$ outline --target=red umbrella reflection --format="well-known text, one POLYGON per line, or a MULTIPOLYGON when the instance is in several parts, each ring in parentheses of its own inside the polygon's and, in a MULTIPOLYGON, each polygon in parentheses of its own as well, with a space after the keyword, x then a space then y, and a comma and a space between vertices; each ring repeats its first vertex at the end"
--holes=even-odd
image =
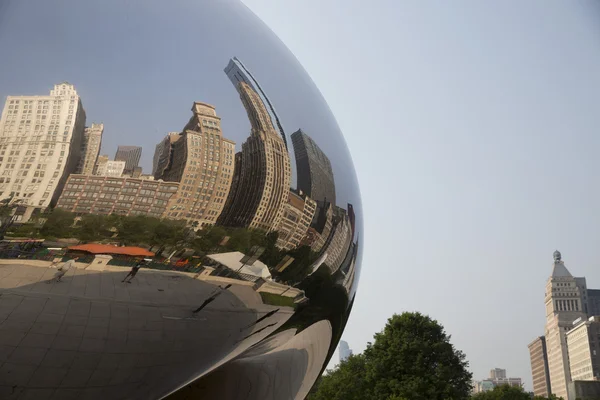
POLYGON ((132 256, 145 257, 153 257, 155 254, 143 248, 130 246, 121 247, 117 246, 101 244, 85 244, 68 247, 68 250, 75 251, 81 251, 88 252, 94 254, 111 254, 132 256))

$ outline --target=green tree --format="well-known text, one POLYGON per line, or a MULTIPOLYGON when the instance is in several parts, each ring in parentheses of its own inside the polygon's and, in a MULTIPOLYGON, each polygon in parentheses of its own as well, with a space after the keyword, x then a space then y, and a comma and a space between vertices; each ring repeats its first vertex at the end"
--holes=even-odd
POLYGON ((60 209, 53 209, 48 215, 46 221, 40 231, 42 236, 48 238, 52 237, 57 238, 67 238, 72 236, 74 219, 76 217, 73 213, 60 209))
MULTIPOLYGON (((493 390, 476 394, 471 397, 472 400, 532 400, 531 394, 525 392, 521 387, 518 387, 506 385, 501 386, 496 386, 493 390)), ((533 400, 563 400, 559 398, 551 394, 550 397, 536 396, 533 397, 533 400)))
POLYGON ((77 236, 80 240, 87 242, 98 241, 105 239, 111 235, 109 222, 105 216, 91 214, 87 214, 82 216, 81 220, 78 225, 77 236))
POLYGON ((442 326, 436 321, 419 313, 407 313, 390 317, 383 331, 374 335, 374 343, 369 343, 363 355, 364 363, 364 373, 357 373, 352 368, 358 368, 359 359, 349 363, 341 363, 335 370, 324 376, 308 399, 317 400, 344 398, 374 400, 397 400, 401 399, 422 400, 468 400, 471 390, 471 373, 467 371, 468 364, 463 353, 455 348, 450 342, 450 336, 446 334, 442 326), (358 392, 351 397, 344 397, 347 393, 346 388, 351 386, 358 392))
POLYGON ((366 380, 364 378, 366 374, 366 361, 364 355, 360 354, 351 356, 336 367, 334 371, 321 377, 309 395, 309 400, 365 400, 364 394, 368 391, 366 380))

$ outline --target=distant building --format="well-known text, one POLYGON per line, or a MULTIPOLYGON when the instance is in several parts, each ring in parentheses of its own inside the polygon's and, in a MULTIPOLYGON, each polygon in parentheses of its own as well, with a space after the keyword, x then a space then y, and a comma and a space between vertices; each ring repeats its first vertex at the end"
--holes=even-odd
POLYGON ((116 161, 110 160, 108 156, 102 155, 98 156, 95 171, 95 175, 99 176, 110 177, 120 177, 123 175, 125 167, 125 161, 116 161))
POLYGON ((575 381, 594 380, 600 380, 600 317, 591 317, 588 319, 577 320, 573 322, 573 328, 566 333, 566 338, 571 380, 575 381))
POLYGON ((501 379, 506 379, 506 371, 505 369, 495 368, 490 371, 490 376, 488 377, 492 380, 501 379))
POLYGON ((279 225, 276 228, 279 234, 276 246, 282 249, 289 250, 299 247, 306 235, 316 210, 316 202, 309 197, 298 194, 290 190, 287 205, 286 203, 284 213, 279 225))
POLYGON ((19 96, 7 96, 0 120, 0 136, 2 140, 0 144, 0 199, 12 198, 14 203, 25 207, 25 211, 21 218, 22 222, 28 221, 32 214, 55 204, 69 175, 75 172, 82 156, 81 151, 86 119, 86 115, 80 98, 72 84, 65 82, 54 86, 49 95, 19 96))
POLYGON ((94 172, 101 147, 102 137, 104 126, 103 124, 92 124, 91 126, 85 128, 81 149, 81 156, 80 161, 75 173, 87 175, 92 175, 94 172))
POLYGON ((327 201, 334 205, 336 204, 335 191, 335 183, 331 163, 328 157, 320 148, 313 139, 300 129, 291 135, 297 167, 298 189, 305 193, 314 200, 321 201, 327 201))
POLYGON ((235 142, 223 137, 221 129, 221 119, 217 116, 215 107, 209 104, 199 102, 195 102, 192 108, 193 114, 181 134, 170 134, 157 145, 158 156, 154 156, 157 161, 157 166, 154 176, 158 179, 181 183, 178 195, 171 201, 164 217, 172 219, 183 219, 198 227, 213 225, 222 212, 231 187, 234 165, 235 142))
POLYGON ((69 211, 80 214, 92 214, 145 215, 155 217, 161 217, 165 211, 169 201, 176 193, 179 187, 179 183, 167 182, 161 182, 139 179, 106 177, 83 175, 71 175, 58 202, 57 207, 69 211))
POLYGON ((242 152, 235 157, 235 167, 232 188, 217 224, 225 226, 258 229, 268 232, 274 231, 281 222, 289 194, 291 178, 291 171, 289 155, 283 140, 272 125, 272 121, 260 96, 248 85, 244 82, 239 82, 240 98, 247 112, 251 125, 251 135, 242 145, 242 152))
POLYGON ((245 65, 238 59, 234 56, 229 62, 224 71, 238 92, 242 95, 240 83, 242 82, 248 86, 260 97, 260 101, 264 104, 265 109, 271 121, 271 125, 279 134, 285 146, 286 150, 288 149, 287 139, 285 133, 274 106, 259 83, 245 65))
POLYGON ((533 391, 536 396, 548 397, 552 393, 549 373, 545 336, 540 336, 528 345, 530 356, 533 381, 533 391))
POLYGON ((339 358, 340 362, 342 362, 352 355, 352 351, 346 341, 341 340, 339 346, 339 358))
POLYGON ((495 386, 493 382, 492 381, 488 379, 489 380, 474 381, 473 384, 473 394, 481 393, 484 392, 491 391, 493 390, 495 386))
POLYGON ((117 161, 125 161, 125 166, 124 173, 132 173, 135 167, 138 167, 142 152, 142 147, 136 146, 118 146, 118 148, 114 160, 117 161))
POLYGON ((473 393, 479 393, 493 390, 496 387, 506 385, 518 387, 522 387, 522 382, 521 378, 512 378, 506 376, 506 370, 497 368, 490 370, 490 375, 489 379, 485 379, 480 381, 475 381, 473 387, 473 393))

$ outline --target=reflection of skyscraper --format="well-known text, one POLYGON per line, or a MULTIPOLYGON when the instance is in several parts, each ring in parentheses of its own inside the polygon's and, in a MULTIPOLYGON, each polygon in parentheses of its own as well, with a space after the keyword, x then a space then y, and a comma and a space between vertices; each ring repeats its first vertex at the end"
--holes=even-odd
POLYGON ((179 132, 170 132, 161 142, 156 145, 155 152, 153 158, 153 162, 152 175, 159 179, 162 174, 168 163, 171 153, 171 142, 176 141, 179 137, 179 132))
POLYGON ((140 158, 141 158, 142 148, 138 146, 118 146, 118 148, 115 157, 114 161, 125 161, 125 173, 129 173, 133 172, 134 168, 138 166, 140 158))
POLYGON ((348 343, 345 341, 341 340, 339 346, 339 356, 340 362, 342 362, 352 355, 352 351, 349 347, 348 343))
POLYGON ((291 176, 290 163, 288 152, 282 138, 273 127, 272 121, 260 96, 246 82, 241 82, 238 89, 240 93, 241 100, 247 112, 251 125, 251 135, 242 145, 241 155, 236 155, 237 164, 235 171, 236 188, 232 189, 218 224, 229 226, 256 228, 271 232, 279 225, 289 193, 291 176))
POLYGON ((291 135, 296 160, 298 181, 297 184, 298 188, 315 200, 320 201, 327 201, 335 206, 335 185, 332 167, 329 159, 325 154, 309 136, 300 129, 291 135))
POLYGON ((279 233, 277 246, 283 249, 290 250, 299 247, 302 241, 305 236, 313 218, 316 209, 316 205, 315 201, 304 195, 296 193, 290 190, 289 195, 281 221, 276 229, 279 233))
POLYGON ((172 199, 165 214, 168 218, 183 219, 195 223, 200 227, 214 224, 221 213, 230 190, 233 170, 235 143, 222 137, 221 120, 216 114, 214 106, 196 101, 192 109, 193 115, 181 134, 177 135, 170 134, 159 144, 164 146, 158 159, 155 178, 182 183, 176 197, 172 199))
POLYGON ((286 149, 288 148, 287 141, 284 130, 281 124, 278 116, 276 110, 258 82, 241 61, 235 57, 230 60, 224 71, 238 91, 241 95, 239 83, 244 82, 253 90, 258 94, 271 120, 271 123, 274 129, 278 130, 285 145, 286 149))
POLYGON ((73 85, 66 82, 54 86, 49 96, 8 96, 0 120, 0 135, 2 139, 0 143, 0 198, 6 198, 12 195, 15 202, 28 206, 22 221, 29 219, 33 210, 46 208, 57 201, 68 176, 76 170, 81 156, 81 147, 86 117, 81 101, 73 85))
POLYGON ((328 253, 325 262, 330 268, 332 273, 335 273, 340 267, 347 255, 352 241, 352 231, 350 219, 346 211, 337 207, 334 211, 334 224, 331 235, 322 250, 328 253))
POLYGON ((92 175, 94 171, 98 157, 100 151, 103 131, 104 128, 103 124, 93 124, 89 127, 86 127, 84 133, 82 144, 81 157, 77 168, 76 173, 87 175, 92 175))

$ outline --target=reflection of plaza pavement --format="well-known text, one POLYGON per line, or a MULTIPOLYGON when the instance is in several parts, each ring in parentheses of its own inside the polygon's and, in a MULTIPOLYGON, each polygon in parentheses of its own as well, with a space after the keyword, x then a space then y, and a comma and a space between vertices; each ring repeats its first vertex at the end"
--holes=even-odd
POLYGON ((57 270, 46 267, 4 264, 0 268, 0 399, 150 399, 159 397, 211 370, 237 355, 281 326, 292 313, 286 309, 251 328, 244 328, 275 307, 262 304, 259 295, 248 286, 234 285, 194 317, 191 312, 212 293, 217 286, 176 272, 141 270, 130 284, 120 282, 129 270, 124 268, 121 272, 71 269, 60 283, 47 283, 57 270), (261 331, 245 340, 250 333, 261 331), (267 329, 259 331, 269 324, 275 324, 267 329))

